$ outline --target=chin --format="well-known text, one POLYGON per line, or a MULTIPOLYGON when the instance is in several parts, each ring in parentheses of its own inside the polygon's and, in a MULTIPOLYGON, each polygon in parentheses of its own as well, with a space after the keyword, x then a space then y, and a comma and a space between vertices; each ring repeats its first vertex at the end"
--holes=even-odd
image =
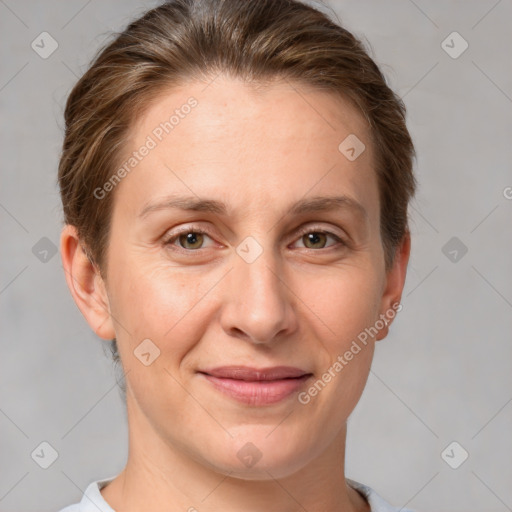
POLYGON ((228 444, 216 443, 216 449, 209 452, 211 456, 206 462, 217 471, 237 478, 249 480, 267 480, 271 478, 282 478, 292 475, 306 465, 309 460, 304 450, 305 446, 301 446, 299 441, 291 442, 291 438, 283 429, 282 436, 272 431, 276 426, 270 427, 266 425, 258 428, 253 427, 244 429, 244 435, 239 434, 225 442, 228 444))

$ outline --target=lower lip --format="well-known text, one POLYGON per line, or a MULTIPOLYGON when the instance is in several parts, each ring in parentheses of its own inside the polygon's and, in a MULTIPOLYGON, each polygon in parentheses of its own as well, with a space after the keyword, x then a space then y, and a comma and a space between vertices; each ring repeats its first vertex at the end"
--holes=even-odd
POLYGON ((293 378, 269 381, 247 381, 225 378, 220 378, 205 374, 202 374, 215 388, 240 402, 251 405, 267 405, 276 403, 283 400, 299 390, 303 385, 305 381, 309 379, 312 375, 305 375, 299 378, 293 378))

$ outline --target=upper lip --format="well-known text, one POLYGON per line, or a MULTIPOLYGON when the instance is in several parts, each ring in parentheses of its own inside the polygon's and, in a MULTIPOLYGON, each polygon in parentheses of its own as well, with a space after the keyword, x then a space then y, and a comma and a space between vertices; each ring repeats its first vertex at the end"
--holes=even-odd
POLYGON ((291 378, 298 378, 309 374, 309 373, 299 368, 287 366, 281 366, 262 368, 256 368, 244 366, 225 366, 201 371, 200 372, 208 375, 220 378, 227 378, 248 381, 267 381, 291 378))

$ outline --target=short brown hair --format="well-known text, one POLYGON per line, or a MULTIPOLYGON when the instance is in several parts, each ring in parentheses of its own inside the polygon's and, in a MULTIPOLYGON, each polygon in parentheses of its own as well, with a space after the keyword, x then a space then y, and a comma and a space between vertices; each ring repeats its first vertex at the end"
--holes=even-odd
POLYGON ((379 188, 381 231, 387 270, 393 262, 395 251, 408 230, 407 207, 417 185, 412 170, 415 150, 405 122, 406 109, 402 101, 388 86, 380 70, 357 38, 318 10, 297 0, 171 0, 151 10, 132 23, 101 50, 70 93, 65 110, 65 135, 58 176, 66 224, 75 225, 83 246, 100 270, 104 271, 113 200, 98 200, 93 193, 108 181, 119 165, 120 155, 135 119, 162 92, 189 80, 210 78, 221 72, 244 80, 259 83, 281 78, 340 95, 354 104, 369 123, 376 156, 375 167, 379 188))

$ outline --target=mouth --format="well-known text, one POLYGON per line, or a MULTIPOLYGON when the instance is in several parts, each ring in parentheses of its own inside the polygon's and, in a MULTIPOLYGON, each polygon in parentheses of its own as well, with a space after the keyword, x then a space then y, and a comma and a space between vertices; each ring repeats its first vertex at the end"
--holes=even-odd
POLYGON ((211 369, 198 372, 218 391, 244 404, 258 406, 274 404, 287 398, 304 386, 305 382, 311 378, 313 374, 295 367, 283 366, 259 369, 242 366, 230 366, 211 369))

